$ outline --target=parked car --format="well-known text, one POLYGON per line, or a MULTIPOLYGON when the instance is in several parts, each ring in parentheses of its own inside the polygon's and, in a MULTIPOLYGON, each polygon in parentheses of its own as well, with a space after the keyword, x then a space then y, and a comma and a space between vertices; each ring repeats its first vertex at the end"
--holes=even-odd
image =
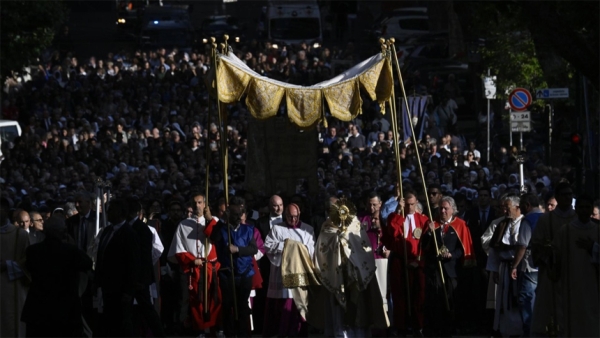
POLYGON ((412 49, 409 55, 405 59, 403 68, 407 70, 417 69, 423 65, 440 64, 454 59, 449 53, 449 45, 447 41, 439 41, 437 42, 429 43, 416 46, 412 49))
POLYGON ((374 30, 378 29, 384 21, 386 21, 392 17, 397 16, 411 16, 415 15, 420 16, 427 16, 428 14, 427 7, 403 7, 401 8, 397 8, 390 12, 386 12, 381 14, 375 21, 372 27, 373 31, 374 30))
POLYGON ((394 37, 399 42, 403 42, 409 38, 412 37, 429 33, 429 18, 426 7, 407 7, 395 9, 388 15, 377 21, 372 29, 372 34, 376 37, 382 37, 386 38, 394 37))
POLYGON ((191 51, 191 50, 195 43, 194 32, 189 22, 181 21, 160 21, 156 20, 148 23, 141 31, 140 44, 141 48, 146 49, 155 49, 159 47, 163 47, 168 49, 177 48, 181 51, 191 51))

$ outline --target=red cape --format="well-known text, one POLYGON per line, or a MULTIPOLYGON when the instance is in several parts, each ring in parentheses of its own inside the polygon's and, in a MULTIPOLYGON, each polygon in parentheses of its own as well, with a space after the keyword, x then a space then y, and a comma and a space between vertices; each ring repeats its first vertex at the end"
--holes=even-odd
MULTIPOLYGON (((216 251, 214 246, 212 246, 207 258, 209 262, 208 275, 208 287, 209 285, 208 300, 210 317, 206 322, 204 316, 204 290, 199 290, 199 286, 205 282, 200 279, 204 277, 205 266, 196 266, 194 263, 196 257, 188 252, 177 253, 175 256, 185 274, 189 273, 189 278, 186 284, 189 288, 189 300, 191 312, 193 319, 193 327, 197 330, 201 330, 215 326, 220 315, 221 307, 221 291, 219 285, 217 272, 220 267, 217 257, 216 251)), ((217 222, 214 218, 205 229, 204 232, 208 237, 214 226, 217 222)), ((207 264, 205 260, 204 264, 207 264)))
MULTIPOLYGON (((450 227, 446 227, 445 231, 446 233, 451 226, 456 232, 459 240, 462 246, 464 254, 462 258, 463 265, 466 267, 475 266, 476 262, 474 252, 473 244, 470 232, 465 222, 461 219, 455 216, 450 225, 449 223, 450 227)), ((435 221, 435 229, 439 228, 441 225, 439 221, 435 221)))

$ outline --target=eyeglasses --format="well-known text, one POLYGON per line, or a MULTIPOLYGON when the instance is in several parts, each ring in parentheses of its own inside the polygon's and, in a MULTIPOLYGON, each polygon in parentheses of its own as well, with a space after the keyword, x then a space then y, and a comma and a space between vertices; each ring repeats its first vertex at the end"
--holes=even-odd
POLYGON ((435 191, 431 191, 433 192, 429 192, 429 195, 435 196, 439 194, 439 192, 435 191))
POLYGON ((44 222, 44 219, 35 219, 32 221, 37 222, 44 222))

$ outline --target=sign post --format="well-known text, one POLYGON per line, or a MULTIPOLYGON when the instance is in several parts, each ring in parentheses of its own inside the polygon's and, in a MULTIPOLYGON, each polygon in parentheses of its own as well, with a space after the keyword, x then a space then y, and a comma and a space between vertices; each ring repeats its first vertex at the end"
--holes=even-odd
POLYGON ((486 151, 487 159, 488 164, 490 160, 490 105, 490 100, 496 98, 496 88, 495 83, 496 77, 490 77, 490 70, 488 67, 488 72, 487 76, 483 80, 485 91, 484 95, 487 100, 487 153, 486 151))
MULTIPOLYGON (((509 94, 509 105, 515 112, 511 112, 510 120, 511 122, 511 141, 512 139, 512 132, 520 132, 520 150, 523 150, 522 132, 529 132, 531 128, 530 113, 526 111, 532 102, 532 97, 529 91, 523 88, 516 88, 509 94)), ((511 145, 512 147, 512 140, 511 145)))
MULTIPOLYGON (((535 90, 536 99, 542 99, 546 100, 561 99, 569 98, 569 88, 541 88, 535 90)), ((553 116, 554 112, 554 104, 551 100, 550 104, 545 105, 549 109, 548 124, 549 122, 548 139, 548 145, 547 158, 550 159, 552 152, 551 150, 552 142, 553 116)))
POLYGON ((523 141, 522 132, 531 132, 531 115, 529 111, 523 111, 519 112, 511 112, 510 117, 511 128, 511 132, 520 132, 520 150, 523 151, 523 141))

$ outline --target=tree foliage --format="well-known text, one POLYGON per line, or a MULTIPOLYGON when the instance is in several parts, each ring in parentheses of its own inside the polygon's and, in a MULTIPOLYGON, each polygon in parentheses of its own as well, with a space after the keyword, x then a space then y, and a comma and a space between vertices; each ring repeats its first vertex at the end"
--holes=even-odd
POLYGON ((455 1, 455 7, 463 29, 472 38, 476 37, 485 39, 485 45, 481 51, 483 57, 482 64, 483 69, 491 68, 493 75, 497 75, 497 88, 508 88, 520 86, 532 89, 544 87, 567 87, 573 83, 572 79, 575 71, 586 76, 598 88, 599 59, 598 46, 598 2, 576 1, 572 2, 556 1, 455 1))
POLYGON ((0 72, 3 79, 13 71, 19 71, 24 67, 35 61, 52 44, 57 28, 67 20, 67 11, 62 1, 13 1, 1 1, 0 6, 1 19, 0 24, 1 39, 0 50, 1 55, 0 72))

